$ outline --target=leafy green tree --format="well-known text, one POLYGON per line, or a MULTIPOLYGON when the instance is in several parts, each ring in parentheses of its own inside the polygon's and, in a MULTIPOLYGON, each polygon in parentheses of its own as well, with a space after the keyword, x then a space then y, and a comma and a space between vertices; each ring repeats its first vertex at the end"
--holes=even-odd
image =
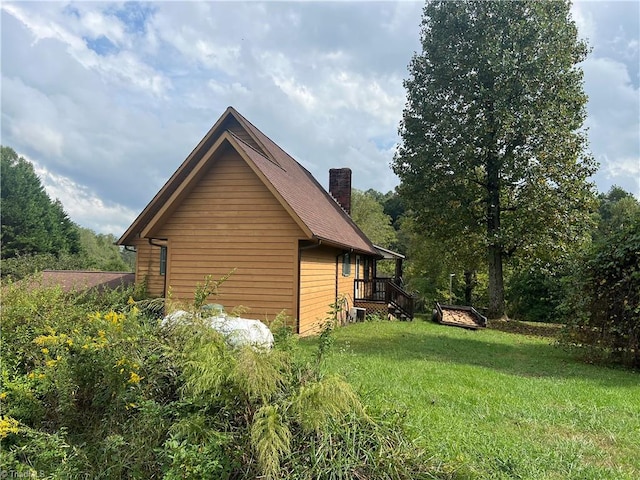
POLYGON ((353 220, 374 244, 386 248, 391 248, 396 241, 396 233, 391 223, 391 218, 384 211, 382 203, 383 195, 373 190, 363 192, 354 189, 352 192, 352 207, 351 216, 353 220))
POLYGON ((414 56, 409 67, 409 77, 404 83, 408 97, 400 128, 402 140, 393 162, 393 168, 401 180, 399 191, 407 207, 426 234, 435 239, 454 239, 467 250, 469 241, 486 264, 489 275, 489 315, 496 318, 504 313, 504 286, 503 263, 513 257, 546 257, 551 261, 568 245, 582 237, 584 227, 588 225, 588 207, 593 196, 586 180, 594 171, 594 160, 585 152, 586 136, 582 129, 587 98, 583 90, 582 70, 576 65, 587 57, 587 45, 578 39, 576 26, 570 16, 570 1, 548 2, 525 1, 513 2, 428 2, 424 9, 421 37, 422 52, 414 56))
POLYGON ((105 271, 129 271, 133 267, 125 261, 121 251, 115 243, 117 239, 113 234, 99 234, 90 229, 80 227, 79 231, 82 247, 82 252, 85 259, 85 268, 92 268, 105 271))
POLYGON ((2 212, 1 255, 3 259, 24 255, 50 253, 58 255, 62 253, 74 254, 79 252, 80 244, 77 229, 68 217, 59 201, 52 201, 46 193, 31 163, 19 156, 12 148, 2 146, 1 151, 0 191, 1 195, 0 207, 2 212))
POLYGON ((594 242, 602 241, 609 235, 616 231, 622 230, 636 219, 640 210, 640 202, 634 198, 632 194, 617 186, 612 186, 608 193, 599 195, 598 220, 598 226, 594 234, 594 242))
POLYGON ((403 217, 399 234, 406 244, 406 249, 408 260, 405 274, 410 290, 416 290, 425 310, 430 310, 435 301, 449 303, 449 287, 451 279, 452 291, 452 302, 456 304, 471 305, 486 305, 486 282, 483 275, 478 276, 479 260, 474 251, 475 242, 467 242, 460 244, 455 244, 448 239, 442 240, 435 239, 417 225, 413 217, 403 217), (455 275, 450 279, 451 274, 455 275))
POLYGON ((392 226, 398 231, 400 228, 400 223, 401 219, 405 212, 405 210, 402 198, 395 192, 389 191, 384 197, 382 202, 384 211, 384 213, 390 216, 392 221, 392 226))

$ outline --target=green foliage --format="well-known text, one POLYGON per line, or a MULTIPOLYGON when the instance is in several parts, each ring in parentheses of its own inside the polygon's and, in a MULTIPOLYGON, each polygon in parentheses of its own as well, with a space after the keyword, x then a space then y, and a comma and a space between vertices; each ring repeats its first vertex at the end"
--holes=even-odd
POLYGON ((219 444, 210 440, 200 441, 193 443, 188 440, 179 440, 173 437, 163 444, 163 453, 168 459, 168 465, 163 474, 163 480, 199 480, 207 478, 225 479, 229 477, 228 468, 224 463, 223 450, 219 444))
POLYGON ((68 217, 59 200, 52 201, 46 193, 32 164, 8 147, 1 147, 1 185, 2 235, 1 240, 2 278, 10 277, 16 280, 46 269, 57 270, 84 269, 108 271, 130 271, 134 269, 135 259, 132 252, 120 251, 119 247, 115 245, 116 237, 112 235, 97 234, 89 229, 78 227, 68 217))
POLYGON ((235 268, 218 280, 214 280, 211 275, 206 276, 204 281, 202 284, 198 283, 195 290, 193 307, 196 312, 200 311, 209 297, 218 295, 219 287, 235 272, 235 268))
POLYGON ((382 194, 371 190, 364 192, 354 189, 352 191, 352 207, 351 216, 353 220, 374 244, 386 248, 390 248, 397 242, 396 233, 392 225, 392 220, 390 216, 385 213, 383 205, 377 197, 382 194))
POLYGON ((587 179, 594 171, 593 159, 585 153, 586 135, 582 129, 587 98, 583 91, 582 73, 578 65, 586 57, 587 46, 578 39, 576 24, 571 20, 569 1, 543 2, 529 1, 509 2, 435 1, 425 5, 421 33, 422 52, 413 56, 405 86, 408 98, 400 128, 402 142, 393 161, 393 168, 401 180, 398 191, 422 233, 445 245, 447 249, 468 259, 469 265, 484 261, 489 275, 489 306, 491 316, 500 316, 504 309, 503 263, 513 258, 544 257, 553 260, 580 241, 588 224, 592 194, 587 179))
POLYGON ((17 256, 44 253, 58 254, 63 253, 76 253, 81 249, 76 226, 70 221, 59 200, 52 201, 45 191, 31 163, 21 157, 11 148, 2 146, 1 151, 0 192, 1 197, 0 206, 2 213, 1 255, 3 259, 17 256))
MULTIPOLYGON (((325 375, 317 362, 301 353, 283 317, 275 349, 233 348, 198 315, 190 321, 163 328, 155 318, 146 315, 146 302, 133 300, 138 294, 132 287, 105 294, 68 295, 60 289, 8 282, 2 285, 3 309, 0 439, 2 448, 1 471, 34 472, 46 478, 215 478, 226 479, 274 478, 419 478, 429 473, 411 447, 401 424, 390 424, 368 411, 350 385, 335 375, 325 375)), ((209 280, 199 287, 196 299, 206 300, 223 282, 209 280)), ((329 356, 331 330, 325 333, 322 358, 329 356)))
POLYGON ((401 221, 401 232, 406 239, 408 260, 405 270, 405 278, 409 289, 415 292, 418 300, 417 308, 421 311, 431 311, 435 301, 449 303, 449 284, 451 272, 455 275, 452 280, 452 296, 455 303, 482 306, 488 305, 486 270, 481 270, 476 254, 471 250, 476 247, 472 241, 454 248, 450 248, 450 242, 461 240, 453 238, 445 242, 438 241, 421 230, 412 218, 408 217, 401 221), (470 272, 472 284, 469 294, 471 298, 467 300, 465 290, 466 286, 465 272, 470 272))
POLYGON ((640 202, 634 198, 632 194, 616 186, 612 186, 608 193, 599 195, 598 224, 593 234, 594 242, 599 243, 606 242, 608 236, 618 231, 623 230, 636 220, 640 213, 640 202))
POLYGON ((14 280, 19 280, 27 277, 32 274, 46 270, 74 270, 83 269, 85 265, 85 259, 78 255, 73 255, 66 253, 55 254, 49 253, 40 253, 38 254, 28 254, 7 258, 1 260, 1 272, 2 278, 10 278, 14 280))
POLYGON ((2 399, 3 414, 19 423, 19 431, 1 440, 9 463, 2 470, 18 471, 33 467, 51 478, 70 478, 81 474, 96 478, 149 477, 158 464, 155 448, 161 445, 167 426, 165 405, 176 388, 155 323, 143 316, 131 299, 134 289, 118 289, 103 296, 95 292, 83 295, 69 295, 56 288, 46 288, 26 283, 2 285, 3 306, 2 399))
POLYGON ((255 414, 251 428, 251 443, 253 448, 256 453, 261 469, 267 479, 280 478, 281 466, 281 459, 290 454, 291 450, 291 433, 279 410, 277 405, 264 404, 255 414))
POLYGON ((640 368, 640 209, 636 209, 634 216, 629 217, 617 228, 610 229, 606 236, 595 243, 593 247, 582 259, 581 266, 570 287, 570 294, 565 305, 569 327, 564 341, 567 345, 583 347, 584 353, 589 360, 594 361, 604 359, 640 368))
POLYGON ((524 321, 543 322, 552 323, 561 321, 557 311, 565 296, 564 285, 561 273, 532 267, 528 270, 518 271, 509 277, 506 294, 507 304, 507 312, 509 316, 524 321))
POLYGON ((79 231, 81 246, 81 256, 83 260, 83 269, 94 269, 104 271, 133 271, 135 267, 135 260, 131 258, 132 252, 127 252, 121 251, 119 246, 115 245, 117 238, 111 234, 99 234, 89 229, 80 227, 79 231))

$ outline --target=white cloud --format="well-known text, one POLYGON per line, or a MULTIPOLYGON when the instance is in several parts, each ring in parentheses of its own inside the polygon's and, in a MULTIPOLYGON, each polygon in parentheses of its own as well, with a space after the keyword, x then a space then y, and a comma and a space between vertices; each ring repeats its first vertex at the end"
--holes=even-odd
POLYGON ((62 157, 63 138, 62 134, 46 125, 34 123, 27 124, 23 122, 18 122, 13 124, 9 127, 13 135, 22 139, 29 146, 46 156, 53 157, 62 157))
POLYGON ((1 8, 20 21, 30 32, 34 39, 34 45, 45 40, 54 40, 64 44, 69 55, 85 68, 97 71, 106 82, 116 82, 122 85, 135 86, 139 89, 157 96, 163 96, 171 86, 170 80, 143 61, 133 52, 122 50, 110 55, 103 56, 88 47, 80 32, 88 32, 95 37, 106 34, 117 41, 122 41, 124 34, 120 26, 116 26, 116 22, 97 11, 88 11, 78 12, 78 15, 65 15, 59 9, 54 12, 50 6, 45 14, 40 14, 34 7, 27 10, 26 6, 4 3, 1 8))
POLYGON ((80 185, 66 177, 52 173, 36 162, 31 161, 34 165, 35 172, 39 176, 48 195, 53 199, 58 199, 63 204, 65 211, 72 221, 100 233, 106 234, 124 231, 137 215, 137 212, 117 203, 106 203, 95 195, 88 186, 80 185))

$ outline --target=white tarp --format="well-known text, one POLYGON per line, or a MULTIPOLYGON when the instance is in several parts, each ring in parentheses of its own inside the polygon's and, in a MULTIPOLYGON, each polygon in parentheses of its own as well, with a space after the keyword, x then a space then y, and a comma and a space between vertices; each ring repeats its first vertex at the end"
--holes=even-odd
MULTIPOLYGON (((241 318, 239 317, 227 317, 223 315, 209 317, 203 318, 203 322, 207 323, 215 330, 223 335, 228 344, 234 347, 248 345, 255 347, 268 349, 272 348, 274 341, 273 335, 267 326, 259 320, 241 318)), ((164 317, 161 323, 162 326, 183 322, 187 323, 193 318, 193 314, 182 310, 178 310, 164 317)))

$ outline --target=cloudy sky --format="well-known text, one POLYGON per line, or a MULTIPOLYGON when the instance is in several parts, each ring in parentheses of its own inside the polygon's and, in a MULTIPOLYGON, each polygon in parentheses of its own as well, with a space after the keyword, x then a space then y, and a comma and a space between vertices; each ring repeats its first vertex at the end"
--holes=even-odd
MULTIPOLYGON (((34 162, 50 196, 60 199, 73 221, 101 233, 121 234, 230 104, 307 168, 326 187, 329 167, 349 166, 353 171, 355 188, 389 191, 399 182, 389 167, 398 138, 397 130, 406 97, 402 84, 412 53, 420 50, 419 31, 423 2, 210 2, 107 3, 1 2, 1 142, 34 162)), ((586 91, 590 98, 588 123, 591 151, 602 166, 593 179, 601 192, 616 184, 640 197, 639 2, 576 2, 572 12, 582 34, 594 49, 583 65, 586 91)))

